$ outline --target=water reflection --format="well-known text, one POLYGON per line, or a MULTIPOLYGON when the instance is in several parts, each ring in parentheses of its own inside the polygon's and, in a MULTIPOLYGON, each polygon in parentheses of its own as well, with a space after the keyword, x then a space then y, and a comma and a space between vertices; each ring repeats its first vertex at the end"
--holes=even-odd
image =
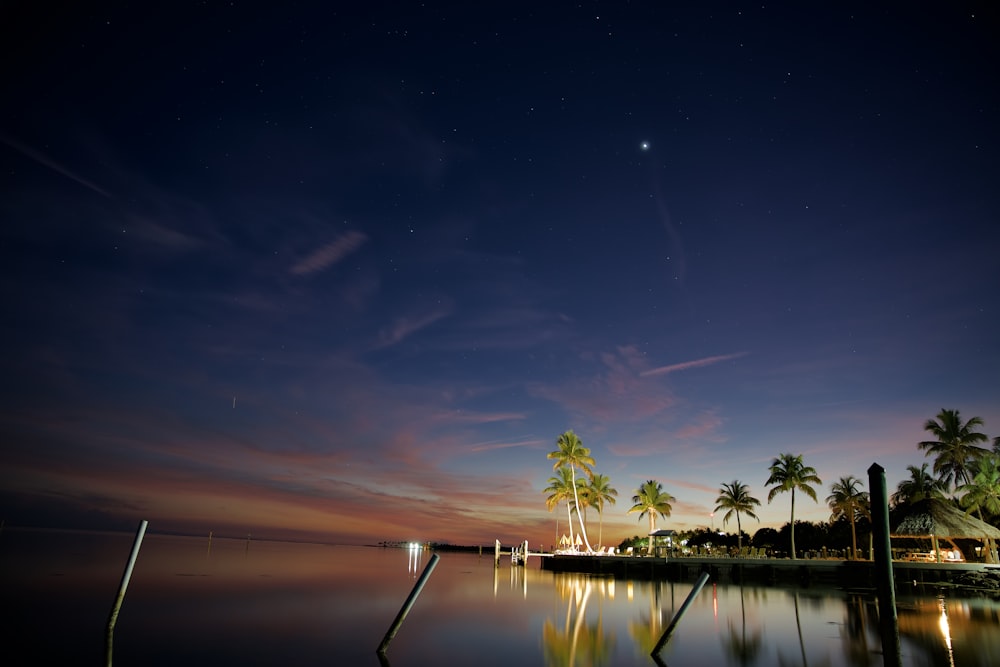
POLYGON ((557 575, 554 582, 557 595, 565 601, 566 609, 561 629, 552 617, 545 620, 542 630, 542 640, 544 664, 550 667, 598 667, 610 664, 615 645, 615 635, 613 631, 605 628, 603 620, 603 605, 599 603, 605 599, 614 600, 614 579, 592 579, 575 576, 557 575), (595 619, 588 623, 587 614, 587 605, 596 591, 598 602, 595 619))
MULTIPOLYGON (((833 589, 800 589, 717 583, 697 597, 662 653, 663 663, 673 666, 713 664, 749 667, 756 665, 800 665, 804 667, 874 667, 883 663, 875 597, 848 593, 833 589)), ((690 583, 625 581, 595 576, 542 572, 521 568, 512 575, 512 586, 528 602, 547 592, 559 603, 542 621, 540 631, 545 666, 586 667, 613 664, 649 664, 649 654, 692 587, 690 583), (616 589, 623 589, 625 594, 616 596, 616 589)), ((904 664, 929 664, 970 667, 1000 664, 1000 633, 995 632, 1000 615, 1000 605, 993 600, 901 597, 900 608, 901 644, 904 664)))
POLYGON ((727 622, 728 634, 723 640, 727 654, 734 664, 747 667, 757 664, 763 647, 763 633, 758 627, 751 627, 748 632, 744 586, 740 583, 739 587, 740 607, 740 617, 738 625, 731 616, 727 622))
MULTIPOLYGON (((146 535, 114 638, 117 665, 299 665, 328 663, 378 666, 375 649, 432 555, 430 551, 295 544, 213 537, 210 553, 206 539, 146 535)), ((393 643, 391 657, 394 667, 439 664, 586 666, 651 667, 650 652, 690 592, 693 582, 635 581, 541 571, 536 561, 517 568, 472 554, 445 553, 393 643)), ((670 667, 713 665, 743 667, 785 664, 815 667, 874 667, 882 662, 875 598, 822 588, 797 589, 714 582, 694 600, 659 658, 670 667)), ((73 534, 45 537, 4 531, 0 545, 0 591, 17 616, 0 628, 0 647, 35 646, 34 664, 97 664, 103 651, 104 624, 133 538, 130 534, 90 537, 73 534)), ((1000 603, 987 598, 956 598, 951 590, 925 595, 920 588, 896 593, 904 664, 979 667, 1000 664, 1000 603)))

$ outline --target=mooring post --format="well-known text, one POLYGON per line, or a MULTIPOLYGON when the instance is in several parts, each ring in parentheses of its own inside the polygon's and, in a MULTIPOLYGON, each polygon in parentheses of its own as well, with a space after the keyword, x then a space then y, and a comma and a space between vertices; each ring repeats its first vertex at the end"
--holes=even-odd
POLYGON ((672 634, 676 626, 690 605, 700 592, 709 578, 709 573, 703 572, 685 600, 658 641, 651 653, 652 657, 656 658, 672 634))
POLYGON ((391 641, 395 636, 406 617, 410 609, 415 602, 430 575, 436 566, 440 556, 435 552, 403 605, 385 636, 377 649, 378 656, 383 656, 387 650, 391 641))
POLYGON ((500 541, 497 539, 495 539, 495 568, 499 568, 500 564, 500 541))
POLYGON ((902 667, 902 662, 892 563, 887 491, 884 468, 874 462, 868 469, 874 552, 874 568, 878 601, 883 660, 884 667, 902 667))
POLYGON ((110 613, 107 627, 106 640, 106 663, 108 667, 112 665, 113 649, 113 635, 117 619, 131 576, 138 553, 148 524, 147 520, 141 520, 134 540, 132 549, 121 580, 118 592, 110 613))

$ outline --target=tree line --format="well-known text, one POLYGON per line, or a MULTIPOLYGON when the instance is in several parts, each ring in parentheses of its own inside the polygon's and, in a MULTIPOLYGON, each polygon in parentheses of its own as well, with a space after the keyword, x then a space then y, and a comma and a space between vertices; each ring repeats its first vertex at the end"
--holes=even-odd
MULTIPOLYGON (((967 513, 994 525, 1000 524, 1000 436, 992 438, 992 449, 988 449, 989 437, 980 431, 985 425, 979 416, 963 421, 958 410, 942 409, 935 418, 926 420, 924 427, 932 439, 916 443, 926 456, 933 458, 930 472, 927 464, 906 466, 910 477, 900 482, 890 497, 890 514, 897 519, 916 503, 930 498, 953 503, 967 513)), ((818 503, 817 490, 823 483, 816 470, 805 463, 802 454, 782 453, 771 461, 766 482, 768 505, 780 494, 788 493, 790 497, 790 521, 780 530, 761 528, 752 539, 757 544, 789 544, 791 558, 796 559, 796 529, 808 533, 809 548, 815 548, 816 536, 841 541, 842 525, 850 529, 850 559, 858 554, 857 528, 868 529, 871 517, 869 493, 863 489, 863 481, 852 475, 841 477, 830 485, 825 501, 831 513, 828 525, 796 521, 795 514, 797 492, 818 503)), ((603 543, 603 516, 606 506, 615 504, 619 492, 611 486, 608 476, 595 472, 595 463, 590 451, 573 430, 558 435, 555 451, 548 453, 555 475, 548 480, 546 504, 550 512, 565 503, 570 543, 583 546, 587 552, 594 552, 587 531, 587 510, 592 507, 599 515, 598 549, 603 543), (578 530, 572 523, 576 515, 578 530)), ((724 511, 723 527, 736 518, 736 549, 742 549, 744 534, 741 517, 759 520, 755 512, 762 502, 752 494, 750 486, 739 479, 721 483, 714 512, 724 511)), ((657 518, 670 516, 676 498, 665 490, 661 482, 650 478, 636 489, 627 512, 649 520, 649 533, 655 532, 657 518)), ((694 530, 688 539, 704 541, 707 537, 694 530)), ((652 554, 653 540, 647 538, 647 551, 652 554)))

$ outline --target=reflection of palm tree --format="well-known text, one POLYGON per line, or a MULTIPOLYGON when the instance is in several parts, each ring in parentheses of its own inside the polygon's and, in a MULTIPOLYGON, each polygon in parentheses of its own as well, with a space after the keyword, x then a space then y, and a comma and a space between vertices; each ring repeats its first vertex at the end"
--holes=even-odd
POLYGON ((720 494, 716 500, 717 504, 714 511, 728 510, 722 519, 724 527, 732 515, 736 516, 738 532, 738 549, 742 550, 742 532, 740 520, 740 512, 759 521, 759 519, 753 511, 754 507, 760 505, 760 501, 751 495, 749 486, 737 479, 729 483, 723 483, 719 491, 720 494))
POLYGON ((664 627, 662 607, 660 600, 661 585, 657 582, 652 584, 649 600, 648 618, 642 615, 636 620, 632 620, 628 622, 629 635, 637 646, 637 650, 643 654, 650 655, 656 646, 663 632, 664 627))
POLYGON ((567 611, 563 630, 560 631, 549 618, 544 622, 542 635, 544 662, 551 667, 599 667, 609 664, 614 645, 614 636, 605 632, 600 611, 596 624, 586 624, 586 608, 594 589, 591 581, 581 577, 573 577, 557 582, 557 588, 567 597, 567 611))
POLYGON ((742 632, 738 636, 730 618, 728 627, 729 637, 725 642, 725 646, 730 656, 734 658, 738 664, 746 666, 755 664, 762 648, 762 636, 759 631, 755 631, 748 640, 743 584, 740 588, 741 616, 742 620, 742 632))
POLYGON ((556 460, 552 470, 558 470, 567 466, 570 470, 574 497, 574 503, 578 510, 577 514, 580 522, 580 531, 588 552, 593 550, 587 536, 582 514, 579 510, 581 506, 577 491, 575 471, 578 467, 589 479, 593 474, 594 459, 591 457, 589 448, 583 447, 582 440, 571 430, 557 436, 557 450, 549 453, 547 458, 556 460))
POLYGON ((845 654, 848 658, 849 664, 861 667, 868 667, 875 663, 875 654, 869 646, 868 637, 868 627, 866 603, 861 596, 855 595, 845 602, 846 619, 841 635, 846 644, 845 654))
MULTIPOLYGON (((802 634, 799 610, 799 597, 798 592, 795 592, 793 598, 796 624, 798 632, 798 636, 800 644, 801 658, 801 667, 808 667, 808 662, 802 634)), ((779 665, 791 664, 792 663, 787 663, 780 649, 778 652, 778 661, 779 665)))
POLYGON ((847 475, 831 485, 831 493, 826 499, 829 507, 832 511, 831 522, 846 515, 850 524, 852 540, 852 550, 850 560, 855 560, 857 553, 856 527, 855 523, 858 516, 870 517, 868 493, 860 490, 858 486, 862 481, 852 475, 847 475))
POLYGON ((629 509, 628 513, 640 512, 639 519, 648 514, 650 525, 647 553, 652 554, 653 550, 653 540, 652 533, 656 530, 655 526, 656 516, 661 515, 668 518, 671 514, 672 510, 671 502, 676 500, 673 496, 664 491, 662 484, 654 480, 648 480, 641 485, 632 499, 633 507, 629 509))
MULTIPOLYGON (((793 598, 795 611, 796 623, 800 645, 801 657, 801 667, 808 667, 808 661, 802 633, 799 610, 799 595, 796 591, 793 598)), ((778 664, 782 666, 788 664, 797 664, 794 662, 789 662, 785 660, 780 650, 778 651, 778 664)), ((820 662, 824 665, 829 665, 829 657, 820 662)))

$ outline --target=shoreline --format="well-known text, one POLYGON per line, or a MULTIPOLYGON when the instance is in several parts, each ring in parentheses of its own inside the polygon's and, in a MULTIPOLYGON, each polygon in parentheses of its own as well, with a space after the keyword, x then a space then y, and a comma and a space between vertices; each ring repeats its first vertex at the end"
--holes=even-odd
MULTIPOLYGON (((734 583, 792 584, 803 587, 815 585, 832 585, 847 590, 874 590, 876 585, 874 562, 861 560, 855 561, 828 559, 757 559, 706 557, 660 558, 650 557, 569 555, 561 554, 540 559, 540 568, 546 571, 584 574, 625 579, 681 581, 693 581, 703 572, 708 572, 714 581, 726 581, 734 583)), ((897 588, 905 584, 950 587, 1000 596, 1000 566, 976 563, 936 563, 893 561, 893 573, 897 588)))

